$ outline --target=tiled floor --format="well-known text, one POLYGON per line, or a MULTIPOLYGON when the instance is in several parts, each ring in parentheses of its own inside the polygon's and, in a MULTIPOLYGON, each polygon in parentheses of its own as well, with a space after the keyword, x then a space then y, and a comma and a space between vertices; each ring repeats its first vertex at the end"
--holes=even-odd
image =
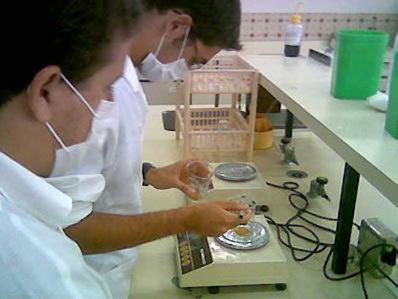
MULTIPOLYGON (((132 298, 291 298, 304 299, 318 298, 363 298, 360 285, 359 277, 343 282, 332 282, 325 279, 322 274, 322 266, 325 256, 321 254, 312 258, 308 261, 300 264, 293 261, 288 250, 283 249, 288 258, 291 275, 288 285, 288 290, 283 292, 277 291, 270 287, 245 287, 223 288, 218 295, 209 295, 206 289, 199 289, 192 292, 177 289, 171 281, 175 275, 174 248, 174 238, 168 237, 142 246, 140 256, 133 275, 132 298)), ((297 130, 294 134, 293 144, 296 148, 297 157, 300 163, 300 169, 310 173, 309 179, 297 180, 301 186, 301 190, 306 192, 309 187, 310 180, 317 176, 326 176, 330 180, 326 187, 329 196, 333 199, 330 203, 322 199, 315 199, 310 201, 310 209, 327 216, 335 216, 337 212, 344 162, 318 138, 310 132, 305 130, 297 130)), ((178 143, 174 140, 174 133, 163 131, 160 112, 171 107, 151 106, 144 147, 144 159, 159 165, 164 165, 179 159, 181 155, 182 142, 178 143)), ((398 209, 387 200, 365 180, 361 180, 355 218, 358 223, 365 217, 378 217, 395 231, 398 232, 398 209)), ((269 150, 255 151, 255 162, 265 178, 270 182, 281 183, 289 179, 284 175, 288 169, 296 168, 281 163, 281 154, 275 146, 269 150)), ((148 211, 166 209, 179 206, 184 203, 183 196, 175 190, 165 191, 157 191, 149 188, 144 191, 144 208, 148 211)), ((274 189, 269 189, 269 196, 263 200, 271 207, 270 215, 280 221, 286 220, 295 211, 289 206, 287 198, 288 193, 274 189)), ((383 282, 366 275, 366 283, 370 298, 395 298, 383 282)), ((332 236, 327 233, 318 233, 323 241, 333 241, 332 236)), ((277 142, 282 135, 282 130, 275 132, 277 142)), ((352 242, 356 244, 357 232, 353 234, 352 242)), ((298 245, 307 245, 298 241, 298 245)))

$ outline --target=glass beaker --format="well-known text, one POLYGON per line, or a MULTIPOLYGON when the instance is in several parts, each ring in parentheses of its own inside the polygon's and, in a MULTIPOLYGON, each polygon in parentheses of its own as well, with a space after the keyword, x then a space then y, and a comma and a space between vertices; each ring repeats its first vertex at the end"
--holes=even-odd
POLYGON ((210 164, 202 161, 190 161, 185 167, 184 173, 181 179, 185 183, 190 185, 195 191, 195 193, 192 198, 193 199, 197 200, 201 199, 203 195, 209 191, 211 185, 211 181, 213 174, 213 169, 210 164))

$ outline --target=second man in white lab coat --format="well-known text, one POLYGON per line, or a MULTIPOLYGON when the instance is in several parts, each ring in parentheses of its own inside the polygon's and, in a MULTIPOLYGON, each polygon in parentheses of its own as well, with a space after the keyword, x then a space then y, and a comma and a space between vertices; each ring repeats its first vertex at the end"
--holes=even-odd
MULTIPOLYGON (((65 233, 80 245, 82 251, 86 253, 85 260, 106 279, 115 298, 127 298, 129 289, 132 267, 137 255, 137 250, 134 246, 182 231, 191 231, 206 235, 219 235, 240 222, 237 216, 229 211, 239 210, 246 207, 230 202, 216 202, 162 212, 142 214, 141 203, 141 190, 143 182, 142 155, 143 132, 148 108, 146 98, 137 77, 134 64, 147 79, 158 80, 171 80, 182 79, 192 65, 204 64, 222 49, 239 49, 240 3, 236 0, 177 1, 143 0, 147 10, 143 18, 141 29, 136 33, 130 55, 126 60, 123 77, 113 86, 114 102, 104 101, 98 112, 103 111, 104 117, 94 123, 92 129, 98 136, 102 136, 102 143, 93 147, 84 155, 75 156, 70 154, 57 157, 54 169, 48 181, 75 199, 73 209, 65 233), (74 182, 65 181, 65 177, 76 175, 92 175, 102 174, 105 184, 99 180, 93 181, 92 177, 74 182)), ((189 195, 193 191, 179 179, 186 162, 182 161, 163 168, 148 168, 144 174, 147 183, 158 189, 177 188, 189 195)))

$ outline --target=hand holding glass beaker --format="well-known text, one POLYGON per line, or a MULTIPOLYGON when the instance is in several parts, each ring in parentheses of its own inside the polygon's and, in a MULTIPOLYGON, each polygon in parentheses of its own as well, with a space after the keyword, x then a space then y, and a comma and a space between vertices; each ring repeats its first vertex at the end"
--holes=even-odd
POLYGON ((213 169, 208 163, 200 161, 194 160, 196 161, 191 161, 187 163, 183 172, 181 179, 184 183, 188 184, 195 191, 190 197, 195 200, 200 200, 204 194, 205 194, 209 191, 211 184, 211 179, 213 175, 213 169))

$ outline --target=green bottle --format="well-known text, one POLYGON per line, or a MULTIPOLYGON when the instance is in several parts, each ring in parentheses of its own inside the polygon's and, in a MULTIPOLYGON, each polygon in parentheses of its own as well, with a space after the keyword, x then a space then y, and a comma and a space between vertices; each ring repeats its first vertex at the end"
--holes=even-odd
POLYGON ((385 127, 388 133, 394 137, 394 138, 398 139, 398 51, 396 51, 394 55, 393 69, 392 71, 389 92, 389 99, 386 119, 386 123, 385 127))

